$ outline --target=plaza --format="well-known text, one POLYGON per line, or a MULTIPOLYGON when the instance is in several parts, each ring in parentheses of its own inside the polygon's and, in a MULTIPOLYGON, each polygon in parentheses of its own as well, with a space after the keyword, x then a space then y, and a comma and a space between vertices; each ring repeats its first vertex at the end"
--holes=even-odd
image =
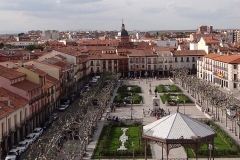
MULTIPOLYGON (((155 95, 155 93, 149 94, 149 88, 154 92, 155 87, 161 84, 166 85, 173 84, 172 82, 167 79, 156 80, 154 79, 150 79, 146 80, 123 80, 123 85, 137 85, 141 86, 142 91, 143 92, 139 94, 143 97, 143 104, 128 104, 125 108, 124 106, 120 107, 116 107, 115 112, 109 113, 113 116, 118 116, 122 121, 126 121, 131 115, 133 119, 137 119, 137 120, 141 119, 144 125, 146 125, 155 121, 156 121, 156 117, 148 114, 148 111, 153 109, 153 104, 152 99, 155 95), (143 116, 143 108, 145 112, 145 116, 143 116), (132 107, 132 112, 131 110, 132 107)), ((169 111, 171 115, 173 113, 177 113, 177 109, 179 105, 179 112, 184 113, 188 116, 197 119, 209 119, 211 118, 198 107, 194 103, 184 104, 180 104, 177 106, 172 106, 165 104, 163 104, 161 100, 159 107, 164 109, 164 111, 169 111)), ((87 157, 84 157, 84 159, 90 159, 97 142, 99 135, 101 131, 101 127, 106 123, 105 116, 98 122, 98 129, 94 136, 93 141, 87 147, 87 157)), ((180 148, 172 149, 169 154, 169 159, 174 158, 181 158, 186 159, 187 157, 185 150, 181 146, 180 148)), ((161 147, 156 144, 151 144, 151 147, 153 159, 161 159, 162 156, 161 151, 161 147)), ((240 140, 235 135, 232 131, 225 127, 225 124, 220 122, 214 122, 217 124, 235 140, 240 145, 240 140)), ((191 97, 191 95, 186 91, 178 84, 174 84, 177 86, 182 90, 184 94, 188 96, 195 103, 195 99, 191 97)), ((115 88, 114 93, 112 98, 115 96, 118 88, 115 88)), ((166 153, 164 149, 163 157, 166 158, 166 153)), ((157 93, 158 97, 163 93, 157 93)), ((221 122, 225 122, 224 118, 221 122)), ((224 158, 220 158, 218 159, 224 160, 224 158)))

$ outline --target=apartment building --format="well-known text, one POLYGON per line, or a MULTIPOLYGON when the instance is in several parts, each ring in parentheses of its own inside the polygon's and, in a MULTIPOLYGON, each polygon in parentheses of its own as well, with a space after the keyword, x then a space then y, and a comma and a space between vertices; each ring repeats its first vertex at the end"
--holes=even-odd
POLYGON ((27 125, 27 120, 29 116, 29 107, 28 100, 19 95, 16 94, 0 86, 0 129, 1 133, 0 131, 1 148, 3 153, 5 153, 11 149, 13 145, 13 144, 17 144, 24 136, 25 138, 25 128, 27 125))
MULTIPOLYGON (((30 65, 22 67, 15 69, 18 71, 26 74, 26 80, 28 80, 35 83, 40 85, 41 87, 41 95, 40 102, 38 108, 39 111, 38 112, 43 109, 49 107, 44 105, 46 105, 45 101, 46 97, 45 95, 46 89, 46 77, 47 73, 37 68, 32 64, 33 65, 30 65)), ((44 112, 41 112, 36 114, 36 121, 34 121, 34 126, 38 126, 44 122, 46 118, 44 112)))
POLYGON ((197 60, 206 55, 206 52, 203 50, 181 50, 179 51, 175 51, 171 54, 173 54, 173 69, 176 69, 185 68, 189 69, 189 74, 196 74, 197 72, 197 60))
POLYGON ((220 87, 230 91, 235 90, 239 90, 240 86, 239 87, 240 75, 239 71, 240 67, 240 55, 238 54, 230 54, 230 53, 225 55, 215 54, 211 54, 204 56, 202 62, 198 62, 198 77, 202 79, 212 83, 220 87))
POLYGON ((212 53, 217 53, 218 48, 220 44, 220 42, 216 37, 212 36, 208 37, 210 36, 206 37, 208 36, 205 36, 201 37, 198 43, 197 49, 200 50, 204 50, 207 54, 212 53))

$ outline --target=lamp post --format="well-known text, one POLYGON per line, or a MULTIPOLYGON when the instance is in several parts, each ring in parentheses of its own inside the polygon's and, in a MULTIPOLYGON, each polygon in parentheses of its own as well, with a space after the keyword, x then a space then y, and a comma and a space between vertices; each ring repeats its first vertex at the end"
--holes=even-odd
POLYGON ((148 76, 147 72, 148 71, 145 71, 146 83, 147 85, 147 74, 148 76))
POLYGON ((134 150, 134 142, 132 142, 133 154, 133 160, 135 159, 134 150))
POLYGON ((183 101, 184 103, 184 115, 185 113, 185 100, 183 101))
POLYGON ((131 98, 131 120, 133 120, 132 115, 132 110, 133 100, 131 98))

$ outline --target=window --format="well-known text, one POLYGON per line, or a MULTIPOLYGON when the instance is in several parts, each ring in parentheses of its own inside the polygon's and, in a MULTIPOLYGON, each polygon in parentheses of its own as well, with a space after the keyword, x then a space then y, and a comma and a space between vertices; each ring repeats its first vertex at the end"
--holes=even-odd
POLYGON ((148 65, 148 70, 151 70, 151 65, 148 65))
POLYGON ((177 60, 177 57, 175 57, 175 62, 179 62, 177 60))
POLYGON ((136 63, 140 63, 138 61, 138 58, 136 58, 136 63))
POLYGON ((130 69, 131 70, 133 70, 133 66, 131 64, 130 69))
POLYGON ((232 88, 237 88, 237 83, 234 83, 234 87, 232 88))
POLYGON ((237 69, 237 65, 235 63, 233 66, 234 69, 237 69))
POLYGON ((183 57, 181 57, 181 62, 183 62, 183 57))
POLYGON ((189 62, 189 57, 187 57, 187 62, 189 62))
POLYGON ((195 57, 192 57, 192 62, 195 62, 195 57))
POLYGON ((140 66, 136 65, 136 69, 137 68, 140 66))
POLYGON ((157 70, 157 68, 155 64, 154 66, 154 70, 157 70))
POLYGON ((142 68, 145 68, 145 65, 142 65, 142 68))
POLYGON ((133 61, 131 57, 130 59, 130 63, 133 63, 133 61))
POLYGON ((145 61, 143 57, 142 59, 142 63, 145 63, 145 61))

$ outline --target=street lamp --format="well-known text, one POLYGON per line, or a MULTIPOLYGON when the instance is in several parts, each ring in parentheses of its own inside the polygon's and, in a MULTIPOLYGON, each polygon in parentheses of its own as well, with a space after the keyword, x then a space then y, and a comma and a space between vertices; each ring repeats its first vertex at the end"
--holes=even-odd
POLYGON ((133 120, 132 115, 132 110, 133 102, 132 93, 131 96, 131 120, 133 120))
POLYGON ((155 97, 157 97, 157 86, 154 91, 155 93, 155 97))
POLYGON ((132 142, 133 154, 133 160, 135 159, 134 150, 134 142, 132 142))
POLYGON ((147 85, 147 74, 148 76, 147 72, 148 71, 145 71, 146 83, 147 85))
POLYGON ((185 113, 185 100, 183 101, 184 103, 184 115, 185 113))

